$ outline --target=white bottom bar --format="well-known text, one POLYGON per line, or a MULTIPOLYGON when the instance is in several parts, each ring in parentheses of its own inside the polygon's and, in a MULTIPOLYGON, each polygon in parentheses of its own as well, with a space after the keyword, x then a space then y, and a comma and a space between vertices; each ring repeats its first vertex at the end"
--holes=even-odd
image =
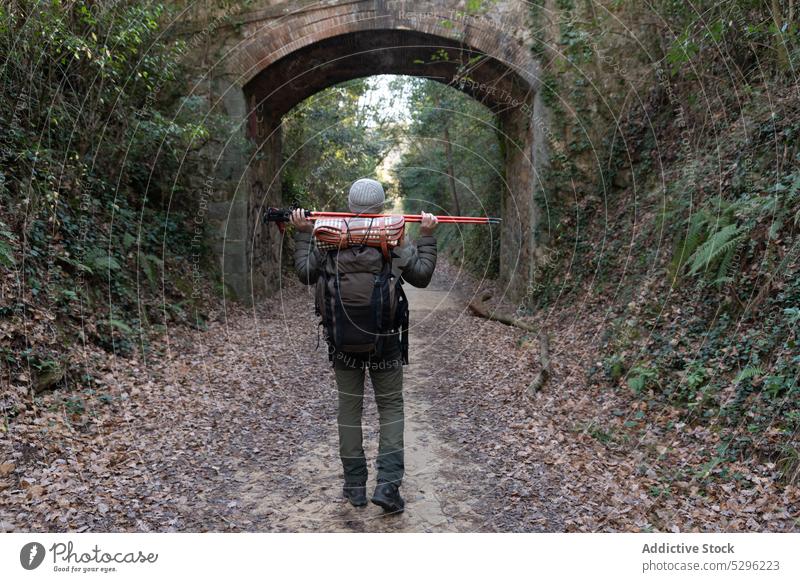
POLYGON ((54 580, 96 578, 118 581, 208 579, 244 580, 277 580, 314 579, 349 582, 359 579, 406 582, 420 580, 612 580, 616 582, 631 580, 800 580, 800 534, 39 534, 33 533, 0 535, 0 572, 3 580, 54 580), (41 563, 32 571, 24 568, 37 562, 41 563))

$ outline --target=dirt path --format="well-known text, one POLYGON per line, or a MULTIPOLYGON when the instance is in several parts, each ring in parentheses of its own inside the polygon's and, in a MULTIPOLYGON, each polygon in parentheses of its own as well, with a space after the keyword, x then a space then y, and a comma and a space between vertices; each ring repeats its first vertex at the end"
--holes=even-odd
MULTIPOLYGON (((170 486, 176 502, 170 523, 175 530, 418 532, 492 531, 559 529, 562 522, 551 509, 547 518, 533 502, 547 505, 548 485, 543 467, 519 477, 496 464, 506 453, 486 435, 503 434, 509 429, 493 430, 483 406, 501 404, 491 393, 484 396, 485 366, 464 365, 487 347, 478 329, 485 324, 465 314, 467 298, 445 284, 440 275, 428 289, 407 289, 412 312, 410 364, 405 368, 406 474, 402 490, 408 506, 403 514, 387 516, 375 505, 355 509, 341 497, 342 481, 336 427, 336 390, 333 375, 323 351, 315 351, 316 333, 310 298, 293 286, 256 317, 234 317, 227 321, 224 333, 203 334, 202 355, 191 337, 177 351, 164 373, 167 377, 184 376, 178 383, 189 390, 179 396, 192 415, 173 419, 175 439, 196 433, 196 427, 210 424, 210 438, 181 459, 195 465, 185 475, 174 467, 175 457, 162 454, 171 444, 162 441, 143 447, 147 461, 170 486), (511 492, 511 499, 500 482, 510 477, 523 478, 532 489, 511 492)), ((364 438, 370 473, 368 494, 374 485, 379 420, 369 380, 365 391, 364 438)))
MULTIPOLYGON (((371 504, 364 508, 354 508, 341 498, 341 472, 337 454, 338 448, 334 415, 329 419, 328 428, 318 439, 306 444, 307 451, 289 465, 287 474, 278 477, 273 470, 250 466, 239 468, 235 481, 244 485, 232 496, 237 506, 252 516, 256 525, 286 531, 401 531, 405 532, 472 531, 479 528, 483 519, 470 505, 463 488, 457 486, 459 475, 479 472, 457 446, 441 438, 433 428, 436 418, 426 394, 428 379, 427 366, 421 347, 431 343, 430 330, 421 324, 412 328, 410 363, 405 370, 404 387, 406 419, 406 475, 402 490, 407 502, 407 510, 401 515, 385 516, 383 510, 371 504), (303 485, 301 493, 292 495, 293 489, 282 486, 282 479, 303 485)), ((464 307, 450 292, 435 289, 411 289, 408 293, 416 320, 422 320, 433 312, 456 314, 464 307)), ((377 451, 377 420, 374 397, 368 380, 365 401, 365 448, 371 472, 368 493, 374 488, 374 461, 377 451)), ((331 385, 331 398, 335 398, 335 389, 331 385)))

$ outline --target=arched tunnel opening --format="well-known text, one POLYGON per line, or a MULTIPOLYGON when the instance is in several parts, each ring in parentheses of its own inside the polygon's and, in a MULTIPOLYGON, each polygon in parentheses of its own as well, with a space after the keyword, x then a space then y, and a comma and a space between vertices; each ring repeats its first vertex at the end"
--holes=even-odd
POLYGON ((497 121, 502 170, 498 182, 498 209, 504 221, 500 234, 496 271, 509 296, 521 296, 527 280, 519 265, 532 265, 533 236, 539 216, 532 201, 537 179, 534 157, 534 116, 535 88, 500 55, 488 55, 455 40, 413 30, 379 29, 341 34, 310 43, 265 66, 243 86, 246 109, 246 135, 255 145, 255 153, 247 162, 247 237, 237 259, 246 276, 224 269, 229 284, 240 298, 249 298, 253 301, 278 288, 280 276, 281 235, 261 224, 261 214, 265 207, 289 204, 282 187, 284 116, 305 100, 334 85, 377 75, 400 75, 430 80, 462 92, 487 108, 497 121))
MULTIPOLYGON (((367 177, 377 179, 387 192, 385 211, 394 214, 418 214, 423 211, 446 216, 500 216, 502 192, 507 189, 503 163, 503 135, 495 112, 464 93, 445 84, 418 77, 384 75, 356 79, 332 86, 308 98, 283 116, 281 126, 283 161, 280 170, 282 199, 310 209, 340 211, 348 209, 347 193, 354 180, 367 177)), ((453 225, 438 230, 439 250, 454 264, 481 278, 495 278, 499 272, 499 225, 453 225)), ((409 224, 408 229, 413 239, 417 229, 409 224)))

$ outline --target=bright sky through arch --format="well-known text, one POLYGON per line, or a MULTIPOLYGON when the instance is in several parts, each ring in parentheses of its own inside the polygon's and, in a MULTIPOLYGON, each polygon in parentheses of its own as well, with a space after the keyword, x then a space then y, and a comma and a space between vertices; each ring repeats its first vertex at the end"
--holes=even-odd
MULTIPOLYGON (((391 75, 379 75, 368 78, 368 82, 370 87, 360 99, 359 106, 367 112, 378 109, 381 117, 394 123, 407 124, 411 122, 411 114, 409 100, 409 93, 414 85, 408 81, 416 79, 407 76, 391 75)), ((367 115, 367 123, 371 125, 378 124, 372 115, 367 115)))

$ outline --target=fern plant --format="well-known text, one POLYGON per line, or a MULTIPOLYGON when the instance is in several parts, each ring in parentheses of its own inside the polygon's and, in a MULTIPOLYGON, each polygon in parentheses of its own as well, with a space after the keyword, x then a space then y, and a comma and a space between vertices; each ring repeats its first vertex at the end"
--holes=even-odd
POLYGON ((736 224, 728 224, 718 229, 705 240, 694 252, 689 260, 690 266, 689 273, 694 276, 700 272, 715 274, 717 280, 725 276, 724 271, 716 267, 723 265, 729 266, 737 247, 745 238, 746 229, 736 224))
POLYGON ((14 250, 11 243, 16 240, 16 237, 9 231, 4 223, 0 220, 0 265, 11 268, 16 264, 14 257, 14 250))
POLYGON ((16 265, 15 261, 12 247, 4 241, 0 240, 0 265, 10 268, 16 265))
POLYGON ((673 252, 673 257, 669 267, 670 273, 670 280, 676 281, 683 270, 688 260, 695 252, 698 247, 702 244, 706 237, 706 228, 708 216, 704 211, 700 210, 692 214, 690 218, 686 235, 680 239, 673 252))
POLYGON ((740 222, 743 201, 730 202, 719 198, 715 198, 692 214, 688 221, 687 232, 675 249, 670 267, 672 281, 676 281, 682 272, 686 272, 691 276, 703 275, 715 285, 720 286, 733 281, 734 277, 729 274, 738 248, 747 238, 750 227, 740 222))
POLYGON ((735 384, 739 384, 744 381, 749 380, 756 377, 762 377, 765 375, 765 371, 761 367, 753 365, 749 365, 742 370, 737 376, 734 381, 735 384))

